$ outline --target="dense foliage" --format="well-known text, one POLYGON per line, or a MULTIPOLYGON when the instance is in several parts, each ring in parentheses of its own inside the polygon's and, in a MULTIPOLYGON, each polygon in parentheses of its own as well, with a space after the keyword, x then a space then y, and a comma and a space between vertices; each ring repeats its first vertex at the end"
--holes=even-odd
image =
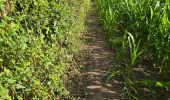
MULTIPOLYGON (((123 71, 125 82, 125 84, 126 88, 130 88, 137 94, 139 93, 138 92, 133 83, 134 82, 129 79, 133 79, 131 75, 133 71, 133 68, 137 66, 138 62, 139 62, 143 59, 145 59, 143 63, 152 63, 147 67, 155 68, 159 68, 160 73, 164 73, 165 77, 167 77, 170 73, 170 20, 169 22, 170 16, 170 0, 97 0, 98 10, 100 15, 102 19, 103 24, 107 32, 108 39, 112 44, 113 48, 117 50, 118 54, 118 56, 122 58, 126 58, 126 60, 122 60, 123 65, 125 65, 125 67, 123 67, 124 73, 123 71)), ((170 85, 168 82, 166 85, 156 80, 154 81, 145 81, 145 83, 163 87, 169 87, 170 85)), ((118 73, 114 71, 113 70, 112 76, 117 75, 118 73)), ((136 97, 130 94, 128 95, 134 98, 136 97)), ((127 92, 129 92, 130 93, 131 92, 127 90, 127 92)))
POLYGON ((70 63, 72 59, 72 55, 75 50, 75 45, 78 40, 80 31, 83 29, 83 19, 85 15, 86 7, 88 0, 1 0, 0 3, 0 100, 17 99, 17 100, 24 99, 33 99, 37 100, 52 99, 57 99, 57 97, 68 96, 69 92, 65 89, 63 81, 70 63))

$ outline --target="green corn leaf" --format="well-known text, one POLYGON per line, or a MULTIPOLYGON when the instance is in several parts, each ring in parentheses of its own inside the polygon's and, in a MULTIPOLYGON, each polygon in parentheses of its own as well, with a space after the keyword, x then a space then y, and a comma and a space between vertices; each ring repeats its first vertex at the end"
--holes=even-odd
POLYGON ((151 17, 151 21, 153 18, 153 16, 154 12, 152 8, 153 7, 150 7, 151 17))

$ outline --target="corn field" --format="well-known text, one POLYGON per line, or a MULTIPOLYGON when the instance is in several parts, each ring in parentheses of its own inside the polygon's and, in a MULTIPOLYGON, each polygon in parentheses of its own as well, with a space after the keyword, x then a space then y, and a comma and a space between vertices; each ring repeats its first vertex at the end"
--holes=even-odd
MULTIPOLYGON (((111 80, 115 75, 114 73, 118 72, 123 75, 125 87, 124 90, 130 99, 138 99, 140 94, 139 87, 135 84, 139 83, 143 85, 151 86, 155 86, 161 88, 170 88, 169 78, 170 72, 170 20, 169 22, 170 16, 170 0, 97 0, 96 3, 97 3, 98 11, 102 20, 103 26, 107 32, 107 36, 108 40, 111 44, 113 49, 117 52, 117 57, 119 58, 123 68, 118 71, 114 70, 109 78, 111 80), (133 79, 134 73, 134 69, 139 67, 146 68, 153 70, 158 69, 155 73, 159 73, 163 79, 156 79, 152 80, 146 77, 141 80, 137 81, 133 79), (145 67, 144 66, 144 65, 148 65, 145 67)), ((161 90, 160 90, 158 94, 152 88, 153 92, 149 95, 157 95, 157 98, 161 90)), ((166 94, 166 92, 163 93, 166 94)))

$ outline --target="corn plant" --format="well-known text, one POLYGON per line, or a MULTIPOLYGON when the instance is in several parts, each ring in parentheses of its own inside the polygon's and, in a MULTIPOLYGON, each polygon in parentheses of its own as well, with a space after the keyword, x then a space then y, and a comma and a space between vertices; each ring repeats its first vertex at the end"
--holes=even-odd
MULTIPOLYGON (((170 1, 168 0, 106 0, 96 0, 96 4, 98 5, 98 11, 101 17, 103 24, 104 27, 107 32, 108 40, 114 45, 113 48, 120 48, 116 51, 118 52, 123 51, 123 58, 127 58, 131 59, 125 62, 126 68, 127 66, 128 71, 133 71, 133 67, 136 67, 137 61, 140 59, 142 59, 149 54, 151 54, 152 58, 154 58, 154 60, 151 64, 156 64, 159 69, 160 69, 160 73, 165 73, 169 75, 170 73, 170 68, 169 70, 170 62, 170 20, 169 22, 170 16, 170 1), (116 43, 120 43, 121 40, 122 44, 123 45, 115 45, 116 43)), ((130 74, 129 77, 125 78, 125 80, 132 78, 130 74)), ((121 74, 125 74, 127 72, 125 72, 121 74)), ((116 53, 119 54, 121 53, 116 53)))

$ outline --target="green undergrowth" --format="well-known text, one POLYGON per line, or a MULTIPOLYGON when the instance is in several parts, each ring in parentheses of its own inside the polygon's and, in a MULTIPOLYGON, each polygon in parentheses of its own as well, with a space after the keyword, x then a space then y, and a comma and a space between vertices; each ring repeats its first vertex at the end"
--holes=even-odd
MULTIPOLYGON (((138 85, 135 85, 138 83, 149 86, 164 87, 169 88, 169 84, 170 66, 170 12, 170 0, 96 0, 98 7, 98 11, 101 17, 103 25, 107 33, 108 40, 111 44, 116 53, 120 63, 122 64, 122 68, 119 69, 119 71, 115 70, 111 71, 109 77, 107 78, 112 79, 118 75, 123 77, 124 83, 124 94, 128 96, 128 99, 141 99, 140 96, 141 94, 138 85), (135 69, 140 69, 138 68, 145 70, 142 72, 145 77, 142 81, 135 80, 134 75, 135 69), (151 75, 153 80, 147 79, 151 75), (143 72, 148 71, 149 68, 151 73, 143 72), (162 78, 155 78, 160 77, 162 78), (156 75, 157 72, 157 77, 156 75)), ((161 95, 161 90, 156 93, 152 87, 153 90, 152 93, 147 93, 157 98, 160 93, 161 95)), ((167 89, 166 93, 169 90, 167 89)), ((167 97, 167 95, 163 97, 167 97)))
POLYGON ((67 90, 64 85, 64 79, 68 72, 69 64, 74 60, 72 56, 78 49, 79 37, 84 28, 84 19, 86 11, 88 8, 89 0, 4 0, 0 2, 0 100, 9 100, 13 99, 20 100, 24 99, 27 100, 33 99, 34 100, 49 100, 69 98, 70 94, 67 90))

